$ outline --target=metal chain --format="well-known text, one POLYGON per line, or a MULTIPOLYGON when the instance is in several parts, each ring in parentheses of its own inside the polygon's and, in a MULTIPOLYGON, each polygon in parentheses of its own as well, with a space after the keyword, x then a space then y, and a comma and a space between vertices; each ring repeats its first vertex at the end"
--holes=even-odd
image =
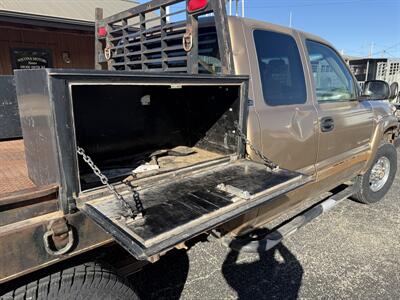
MULTIPOLYGON (((108 179, 100 170, 94 163, 90 157, 86 154, 83 148, 78 147, 77 152, 89 166, 102 183, 104 185, 112 192, 115 197, 120 203, 122 207, 130 216, 134 216, 133 209, 131 206, 116 189, 113 185, 110 184, 108 179)), ((236 135, 247 145, 249 146, 251 150, 255 152, 258 157, 262 160, 267 167, 273 170, 275 169, 279 169, 278 165, 264 155, 258 148, 254 146, 244 133, 241 130, 236 121, 235 123, 236 135)), ((133 194, 133 200, 135 201, 136 209, 142 217, 145 211, 138 192, 136 191, 134 186, 129 182, 124 182, 131 190, 133 194)))
POLYGON ((267 157, 255 146, 254 146, 244 133, 242 131, 239 126, 237 122, 235 122, 235 128, 237 136, 241 138, 241 139, 245 144, 249 146, 250 149, 255 152, 256 155, 263 161, 266 166, 272 170, 279 169, 279 166, 267 157))
POLYGON ((142 201, 141 201, 139 193, 136 191, 136 187, 129 181, 124 181, 124 182, 131 190, 133 194, 133 199, 135 203, 136 209, 140 215, 141 216, 143 216, 145 212, 142 201))
POLYGON ((134 216, 133 209, 131 206, 124 198, 116 189, 113 185, 110 184, 108 179, 100 170, 94 163, 90 157, 85 153, 84 149, 77 147, 77 152, 89 166, 97 177, 99 178, 103 185, 104 185, 110 190, 121 205, 124 212, 128 212, 127 213, 128 216, 132 217, 134 216))

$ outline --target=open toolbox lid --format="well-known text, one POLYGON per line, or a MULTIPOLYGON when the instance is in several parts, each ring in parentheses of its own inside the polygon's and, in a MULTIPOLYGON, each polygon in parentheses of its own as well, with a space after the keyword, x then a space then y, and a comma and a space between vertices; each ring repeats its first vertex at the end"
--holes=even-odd
MULTIPOLYGON (((148 259, 152 256, 172 248, 176 245, 204 232, 212 229, 230 220, 279 196, 297 188, 308 182, 310 178, 300 173, 279 169, 272 171, 262 164, 244 159, 234 161, 227 160, 217 164, 183 170, 168 177, 174 179, 155 181, 157 184, 138 190, 146 210, 146 214, 142 220, 130 222, 121 217, 121 207, 117 200, 111 196, 81 202, 81 209, 101 227, 113 236, 118 243, 135 257, 141 260, 148 259)), ((129 193, 127 189, 125 195, 129 193)))

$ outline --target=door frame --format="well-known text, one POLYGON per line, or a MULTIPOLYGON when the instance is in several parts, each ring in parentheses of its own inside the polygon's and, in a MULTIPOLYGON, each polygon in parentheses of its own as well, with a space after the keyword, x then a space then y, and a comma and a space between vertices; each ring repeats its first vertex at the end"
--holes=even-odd
MULTIPOLYGON (((356 172, 361 171, 363 167, 366 163, 369 157, 369 153, 371 149, 371 144, 369 143, 342 153, 327 159, 322 162, 319 162, 320 153, 319 150, 321 132, 320 128, 321 104, 317 102, 316 91, 316 87, 313 75, 312 68, 307 49, 306 42, 308 40, 318 43, 330 48, 338 55, 342 62, 350 73, 356 93, 357 100, 330 102, 333 103, 342 103, 342 105, 351 105, 356 102, 359 102, 359 98, 361 94, 361 90, 356 78, 343 58, 333 45, 326 41, 318 37, 301 32, 297 32, 301 41, 303 51, 306 61, 307 66, 308 78, 312 87, 311 91, 312 95, 311 97, 318 116, 317 120, 318 144, 316 167, 317 180, 321 180, 330 176, 336 173, 343 173, 342 176, 332 176, 336 179, 342 177, 344 178, 348 176, 350 172, 356 172)), ((373 121, 371 121, 371 134, 372 136, 373 125, 373 121)), ((368 105, 371 110, 372 113, 372 107, 368 105)))
MULTIPOLYGON (((287 109, 293 109, 296 107, 304 107, 308 106, 312 108, 316 116, 317 114, 313 90, 313 87, 309 78, 309 67, 306 54, 304 51, 304 46, 302 42, 300 34, 296 30, 280 26, 259 21, 243 19, 243 34, 246 40, 247 60, 249 67, 249 71, 251 75, 249 92, 254 102, 254 110, 258 119, 260 131, 258 135, 252 133, 252 137, 259 138, 257 145, 261 145, 262 148, 261 120, 260 109, 267 109, 272 112, 276 110, 276 112, 287 109), (264 101, 264 97, 262 89, 260 69, 258 63, 255 41, 253 36, 254 30, 261 30, 283 34, 287 35, 293 38, 295 42, 299 52, 300 59, 304 74, 305 84, 307 97, 305 104, 283 105, 273 106, 269 105, 264 101)), ((315 157, 313 164, 312 164, 296 170, 305 174, 312 175, 316 175, 316 169, 315 165, 317 160, 318 134, 318 121, 316 117, 313 123, 315 139, 314 149, 316 150, 315 157)))

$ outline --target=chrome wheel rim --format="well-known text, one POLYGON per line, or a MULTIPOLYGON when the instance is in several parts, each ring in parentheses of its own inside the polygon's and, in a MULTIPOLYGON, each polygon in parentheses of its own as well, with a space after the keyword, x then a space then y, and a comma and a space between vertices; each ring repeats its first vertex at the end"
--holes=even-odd
POLYGON ((390 171, 390 162, 388 158, 386 157, 381 157, 375 164, 372 168, 370 175, 369 181, 370 185, 370 189, 374 192, 381 190, 386 183, 389 177, 390 171))

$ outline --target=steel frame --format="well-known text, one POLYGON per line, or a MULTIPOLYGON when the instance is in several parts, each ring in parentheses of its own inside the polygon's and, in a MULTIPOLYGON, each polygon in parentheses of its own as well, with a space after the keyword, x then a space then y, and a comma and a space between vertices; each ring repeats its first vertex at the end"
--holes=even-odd
POLYGON ((102 9, 96 9, 96 20, 95 65, 97 69, 175 72, 184 72, 192 74, 198 74, 198 40, 199 16, 206 14, 213 14, 218 39, 218 43, 223 74, 234 74, 233 57, 228 25, 228 20, 224 0, 212 0, 204 10, 193 13, 186 12, 186 23, 168 23, 166 19, 178 13, 168 13, 167 7, 183 2, 187 3, 188 0, 154 0, 103 19, 102 9), (192 36, 192 46, 185 56, 177 57, 171 57, 167 54, 170 50, 176 53, 184 51, 183 42, 181 46, 177 46, 172 50, 168 47, 167 40, 173 39, 178 40, 184 38, 185 34, 192 36), (148 43, 155 43, 160 41, 160 46, 156 51, 147 48, 148 43), (100 37, 97 30, 101 27, 106 27, 107 33, 105 37, 100 37), (172 35, 166 30, 180 28, 179 34, 172 35), (187 64, 185 66, 171 67, 171 62, 179 62, 187 64), (160 21, 160 26, 148 27, 147 23, 160 21), (157 12, 161 14, 157 17, 147 19, 148 14, 157 12), (157 58, 149 59, 148 53, 153 54, 157 52, 161 54, 157 58), (106 48, 113 55, 107 60, 104 54, 106 48), (157 33, 158 38, 150 37, 148 33, 157 33), (157 68, 150 68, 149 65, 157 65, 157 68), (136 17, 135 24, 129 24, 136 17), (186 32, 181 32, 183 27, 186 32))

